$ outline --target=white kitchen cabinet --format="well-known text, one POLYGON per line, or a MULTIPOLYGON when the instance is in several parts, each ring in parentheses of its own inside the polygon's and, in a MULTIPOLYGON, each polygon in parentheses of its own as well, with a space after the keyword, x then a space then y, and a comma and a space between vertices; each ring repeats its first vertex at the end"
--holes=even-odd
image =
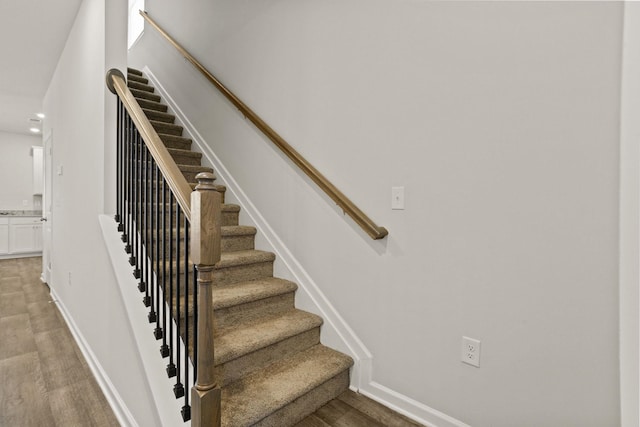
POLYGON ((7 218, 0 218, 0 255, 5 255, 9 253, 9 222, 7 218))
POLYGON ((42 251, 42 225, 39 218, 35 217, 22 217, 18 218, 9 218, 9 254, 15 254, 38 252, 42 251))

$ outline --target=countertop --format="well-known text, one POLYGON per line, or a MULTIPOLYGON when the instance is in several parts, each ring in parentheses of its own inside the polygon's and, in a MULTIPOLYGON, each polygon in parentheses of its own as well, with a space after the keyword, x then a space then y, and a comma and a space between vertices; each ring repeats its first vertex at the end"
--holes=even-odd
POLYGON ((30 210, 0 210, 0 218, 5 217, 41 217, 42 215, 42 211, 30 210))

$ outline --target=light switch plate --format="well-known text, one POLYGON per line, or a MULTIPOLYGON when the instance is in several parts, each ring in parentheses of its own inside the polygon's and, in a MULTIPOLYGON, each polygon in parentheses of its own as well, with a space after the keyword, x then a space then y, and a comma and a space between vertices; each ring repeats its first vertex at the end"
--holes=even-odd
POLYGON ((405 198, 404 187, 392 187, 392 210, 405 210, 405 198))

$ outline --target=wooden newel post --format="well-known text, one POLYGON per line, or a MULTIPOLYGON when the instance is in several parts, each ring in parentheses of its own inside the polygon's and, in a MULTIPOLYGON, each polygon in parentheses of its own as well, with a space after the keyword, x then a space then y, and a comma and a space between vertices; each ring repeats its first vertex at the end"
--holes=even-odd
POLYGON ((215 427, 220 426, 221 419, 220 404, 221 393, 216 384, 214 372, 214 347, 213 336, 214 318, 212 298, 213 273, 215 264, 220 260, 221 230, 221 204, 222 197, 213 184, 216 176, 212 173, 201 173, 196 176, 198 184, 191 196, 191 258, 198 271, 198 311, 199 315, 197 335, 198 339, 198 352, 196 356, 197 370, 197 376, 195 384, 192 389, 192 425, 198 427, 215 427))

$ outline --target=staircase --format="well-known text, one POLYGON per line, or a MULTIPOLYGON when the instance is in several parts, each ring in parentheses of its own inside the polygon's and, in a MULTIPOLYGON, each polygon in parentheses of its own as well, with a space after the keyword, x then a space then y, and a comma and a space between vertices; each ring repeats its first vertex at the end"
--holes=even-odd
MULTIPOLYGON (((217 384, 221 389, 222 426, 229 427, 258 426, 292 426, 349 387, 349 369, 353 364, 352 358, 320 344, 321 317, 296 309, 293 302, 297 284, 273 276, 274 254, 254 249, 255 227, 238 225, 239 205, 222 204, 222 258, 216 266, 213 296, 215 322, 214 335, 215 349, 214 360, 217 384)), ((212 172, 212 168, 201 166, 201 153, 191 151, 191 140, 182 136, 183 128, 175 123, 175 118, 140 71, 128 68, 128 86, 192 188, 196 185, 195 176, 201 172, 212 172)), ((224 194, 224 187, 218 189, 224 194)))

